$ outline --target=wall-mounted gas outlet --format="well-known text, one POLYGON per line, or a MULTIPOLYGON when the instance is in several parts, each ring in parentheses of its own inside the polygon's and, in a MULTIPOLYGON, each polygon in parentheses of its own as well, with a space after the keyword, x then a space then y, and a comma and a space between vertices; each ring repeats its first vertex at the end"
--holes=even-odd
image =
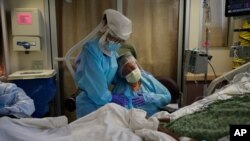
POLYGON ((16 36, 14 37, 13 38, 13 50, 16 51, 38 51, 42 50, 40 48, 40 38, 38 37, 30 37, 20 36, 16 36))

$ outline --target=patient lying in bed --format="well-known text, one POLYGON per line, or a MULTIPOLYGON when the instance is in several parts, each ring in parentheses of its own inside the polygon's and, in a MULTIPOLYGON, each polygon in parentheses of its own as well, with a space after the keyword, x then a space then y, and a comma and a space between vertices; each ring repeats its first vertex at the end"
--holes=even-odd
POLYGON ((224 137, 229 137, 229 129, 230 125, 250 125, 249 114, 250 116, 250 94, 249 96, 250 88, 250 73, 240 73, 235 76, 233 80, 229 84, 217 91, 213 94, 198 101, 188 106, 184 107, 173 113, 164 115, 158 115, 161 117, 165 117, 165 119, 161 120, 160 129, 167 130, 168 132, 172 132, 180 136, 186 136, 191 137, 197 140, 204 140, 208 141, 213 140, 217 140, 224 137))

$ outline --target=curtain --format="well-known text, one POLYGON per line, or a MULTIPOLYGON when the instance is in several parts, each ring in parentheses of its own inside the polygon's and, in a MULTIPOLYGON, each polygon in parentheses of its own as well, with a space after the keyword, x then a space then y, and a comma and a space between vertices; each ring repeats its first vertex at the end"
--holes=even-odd
POLYGON ((65 55, 68 50, 75 44, 82 39, 89 33, 101 22, 101 18, 104 10, 108 8, 112 8, 114 9, 116 8, 116 4, 115 0, 75 0, 71 3, 67 3, 65 2, 64 1, 62 13, 63 11, 63 19, 62 23, 63 31, 63 55, 65 55))
POLYGON ((137 51, 138 61, 146 71, 151 72, 155 76, 167 76, 172 78, 176 80, 177 74, 177 69, 178 35, 178 22, 179 0, 123 0, 124 9, 124 13, 132 20, 133 28, 133 32, 131 38, 127 41, 135 47, 137 51))

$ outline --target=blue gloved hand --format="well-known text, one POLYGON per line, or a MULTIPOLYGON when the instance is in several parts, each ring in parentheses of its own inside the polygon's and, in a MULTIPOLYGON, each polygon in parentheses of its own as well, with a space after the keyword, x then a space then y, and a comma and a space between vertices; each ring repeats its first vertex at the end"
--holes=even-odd
POLYGON ((143 94, 136 94, 138 95, 132 98, 132 102, 134 106, 140 106, 145 104, 145 100, 143 94))
POLYGON ((128 104, 128 100, 125 96, 116 94, 114 94, 113 96, 112 94, 112 98, 111 102, 118 104, 122 106, 124 106, 128 104))

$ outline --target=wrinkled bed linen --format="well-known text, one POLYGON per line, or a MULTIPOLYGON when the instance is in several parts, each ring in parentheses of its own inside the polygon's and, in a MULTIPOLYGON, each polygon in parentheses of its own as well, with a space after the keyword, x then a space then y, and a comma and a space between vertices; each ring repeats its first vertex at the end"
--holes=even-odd
POLYGON ((70 125, 72 129, 72 134, 75 141, 81 141, 82 134, 84 134, 84 141, 142 141, 151 141, 155 140, 160 141, 176 141, 172 137, 166 134, 157 131, 158 126, 159 122, 156 117, 152 117, 146 120, 146 112, 142 110, 138 109, 134 109, 128 110, 116 104, 108 104, 97 111, 90 114, 71 123, 70 125))
POLYGON ((159 122, 154 116, 146 120, 146 112, 142 110, 138 109, 134 109, 128 110, 116 104, 111 103, 104 106, 96 111, 69 124, 67 124, 67 118, 64 116, 60 117, 35 119, 37 118, 13 119, 8 117, 4 117, 0 118, 0 136, 2 140, 15 141, 25 141, 29 140, 36 141, 42 141, 46 140, 55 141, 121 141, 151 141, 155 140, 160 141, 174 141, 176 140, 166 134, 157 131, 159 122))
POLYGON ((67 123, 67 118, 65 117, 42 118, 41 119, 35 118, 31 118, 15 119, 7 117, 3 117, 1 118, 0 119, 0 136, 1 140, 6 141, 47 141, 45 140, 54 141, 73 141, 71 136, 71 132, 70 128, 67 123))

